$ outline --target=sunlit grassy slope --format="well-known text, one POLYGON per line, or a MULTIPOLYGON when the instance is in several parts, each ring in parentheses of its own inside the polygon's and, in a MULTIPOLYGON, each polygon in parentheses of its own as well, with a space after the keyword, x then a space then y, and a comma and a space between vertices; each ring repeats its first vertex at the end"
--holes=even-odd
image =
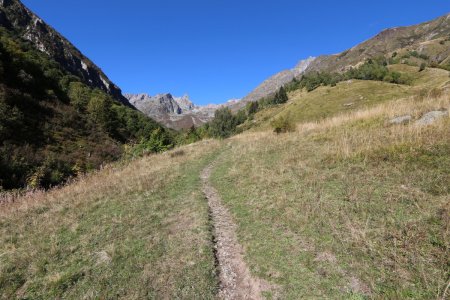
POLYGON ((411 80, 411 85, 400 85, 377 81, 352 80, 344 82, 338 83, 336 87, 321 87, 311 92, 307 92, 304 90, 297 90, 289 94, 289 101, 286 105, 282 105, 263 110, 257 114, 252 122, 251 126, 257 130, 270 128, 270 121, 279 116, 288 116, 296 122, 301 122, 317 120, 332 116, 343 112, 365 108, 388 101, 422 93, 428 93, 433 89, 440 89, 450 86, 449 72, 441 69, 428 68, 419 73, 419 68, 400 64, 390 66, 390 69, 406 74, 411 80))
POLYGON ((376 106, 370 109, 342 115, 319 122, 299 124, 297 132, 281 135, 268 132, 246 133, 230 140, 231 149, 220 156, 213 181, 238 223, 238 235, 246 251, 246 258, 254 274, 280 286, 281 299, 315 298, 322 299, 374 298, 379 299, 434 299, 442 295, 449 279, 450 207, 450 119, 447 117, 427 128, 414 125, 388 125, 387 120, 397 115, 410 114, 417 118, 427 111, 450 107, 450 99, 447 95, 439 98, 415 97, 376 106))
POLYGON ((69 186, 47 194, 30 196, 11 208, 0 207, 0 299, 118 299, 136 299, 213 298, 217 286, 207 205, 201 192, 199 173, 212 157, 218 146, 217 142, 207 142, 166 154, 152 156, 136 161, 125 167, 109 168, 69 186))
POLYGON ((118 165, 107 168, 60 189, 19 199, 17 203, 0 207, 0 299, 51 299, 55 298, 76 299, 210 299, 215 297, 218 285, 207 204, 201 192, 200 171, 211 162, 215 161, 212 181, 238 224, 238 237, 245 250, 245 259, 254 275, 267 280, 274 289, 267 297, 286 299, 312 298, 321 299, 434 299, 442 296, 449 280, 450 208, 450 118, 445 117, 430 126, 390 125, 388 119, 408 113, 416 120, 428 111, 450 107, 450 96, 445 92, 421 92, 426 87, 445 87, 449 72, 429 69, 417 74, 412 87, 389 85, 380 92, 376 86, 385 83, 369 82, 342 83, 333 88, 321 88, 307 95, 312 103, 294 99, 284 109, 291 109, 295 102, 310 108, 297 111, 297 132, 277 135, 270 130, 247 132, 223 141, 204 141, 163 154, 149 156, 122 166, 118 165), (355 91, 364 91, 369 103, 342 108, 342 103, 365 101, 348 99, 353 93, 339 92, 347 87, 355 91), (320 105, 330 106, 328 115, 308 114, 320 105), (328 89, 333 89, 335 97, 322 98, 328 89), (391 97, 377 100, 382 95, 391 97))

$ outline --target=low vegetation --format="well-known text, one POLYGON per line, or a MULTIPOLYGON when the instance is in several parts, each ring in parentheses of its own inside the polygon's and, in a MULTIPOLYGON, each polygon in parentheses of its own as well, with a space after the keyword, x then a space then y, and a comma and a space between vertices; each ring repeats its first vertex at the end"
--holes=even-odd
POLYGON ((0 293, 2 298, 206 298, 215 298, 217 285, 207 205, 201 192, 199 173, 206 165, 216 160, 212 181, 237 223, 238 237, 245 250, 245 259, 253 274, 267 281, 273 288, 266 298, 353 298, 426 299, 443 297, 448 280, 449 211, 450 175, 449 117, 445 117, 429 126, 405 125, 390 125, 388 119, 408 113, 415 121, 428 111, 450 107, 450 97, 445 93, 432 97, 430 93, 375 105, 370 108, 345 112, 325 119, 296 124, 296 131, 278 135, 270 131, 248 132, 223 140, 207 140, 159 154, 133 160, 128 166, 116 164, 67 186, 48 192, 36 192, 3 206, 0 215, 0 293))
POLYGON ((450 119, 446 117, 428 128, 414 125, 388 125, 387 120, 397 115, 410 114, 415 120, 428 111, 450 107, 449 95, 436 98, 414 97, 381 105, 352 113, 347 113, 317 122, 299 124, 295 133, 276 136, 267 132, 246 133, 232 138, 230 150, 222 154, 213 177, 215 184, 238 224, 238 235, 246 251, 246 259, 255 275, 279 286, 278 296, 284 299, 311 298, 340 298, 432 299, 443 297, 448 281, 448 264, 450 213, 449 200, 450 188, 450 119))
POLYGON ((400 64, 388 66, 392 71, 407 75, 410 79, 411 83, 407 85, 394 84, 382 81, 364 80, 350 80, 337 83, 335 87, 327 86, 322 86, 310 92, 298 89, 289 93, 289 102, 285 105, 268 107, 259 111, 253 115, 252 120, 242 125, 243 129, 251 129, 252 131, 265 130, 272 128, 271 123, 276 118, 289 115, 295 122, 307 122, 319 120, 331 117, 341 113, 357 110, 361 110, 394 100, 416 95, 429 96, 435 97, 442 93, 442 91, 449 87, 450 81, 448 71, 434 68, 427 68, 420 72, 418 67, 400 64))
POLYGON ((280 116, 272 121, 271 124, 273 128, 275 133, 279 134, 282 133, 291 132, 295 131, 296 124, 295 126, 295 124, 290 117, 291 116, 280 116))
POLYGON ((409 84, 411 81, 406 74, 399 73, 388 68, 388 60, 384 57, 376 57, 378 58, 369 59, 357 68, 352 68, 343 73, 315 72, 304 75, 300 80, 294 79, 295 80, 286 86, 289 91, 293 91, 299 89, 305 89, 310 92, 321 86, 335 86, 339 82, 353 79, 381 81, 398 84, 409 84))
MULTIPOLYGON (((202 126, 177 133, 161 126, 103 91, 90 88, 80 77, 71 75, 15 33, 0 28, 0 299, 217 299, 219 280, 213 224, 200 179, 201 170, 213 170, 210 180, 233 217, 228 226, 235 222, 239 242, 252 275, 268 287, 264 295, 268 299, 447 299, 450 294, 449 278, 450 212, 450 117, 444 114, 428 126, 416 122, 429 111, 450 111, 449 58, 437 61, 436 57, 446 57, 447 38, 441 32, 436 39, 420 44, 420 52, 411 46, 380 57, 369 59, 341 72, 311 72, 278 89, 275 93, 234 112, 225 107, 216 111, 214 120, 202 126), (406 117, 404 124, 395 124, 389 120, 401 116, 406 117)), ((353 62, 367 50, 356 47, 339 55, 329 67, 335 70, 346 61, 353 62)), ((371 43, 372 50, 385 51, 385 43, 371 43)))
POLYGON ((73 184, 45 193, 34 192, 6 206, 0 204, 0 299, 7 299, 117 299, 191 299, 195 298, 213 299, 217 289, 217 285, 207 204, 201 192, 199 173, 211 159, 219 145, 217 141, 199 142, 194 147, 186 146, 179 150, 149 156, 136 160, 125 166, 116 165, 79 179, 73 184))
MULTIPOLYGON (((282 87, 274 94, 254 102, 248 103, 245 108, 241 109, 233 116, 227 108, 220 109, 213 120, 201 129, 205 137, 225 138, 254 126, 253 122, 255 114, 261 111, 264 113, 285 106, 279 106, 288 102, 289 98, 288 94, 299 93, 304 90, 308 93, 313 91, 320 87, 336 87, 338 83, 345 81, 359 80, 384 82, 394 84, 411 85, 414 79, 409 72, 398 72, 393 68, 389 68, 388 61, 385 57, 376 57, 378 58, 369 59, 359 66, 342 73, 316 72, 312 72, 302 76, 300 79, 295 79, 290 83, 282 87), (240 126, 246 122, 246 125, 240 126)), ((288 118, 285 114, 271 121, 272 125, 288 118)), ((375 84, 377 92, 383 93, 383 89, 375 84)), ((419 72, 424 71, 426 66, 421 66, 419 72)), ((320 107, 315 104, 308 101, 314 107, 320 107)), ((276 131, 281 131, 273 126, 276 131)))

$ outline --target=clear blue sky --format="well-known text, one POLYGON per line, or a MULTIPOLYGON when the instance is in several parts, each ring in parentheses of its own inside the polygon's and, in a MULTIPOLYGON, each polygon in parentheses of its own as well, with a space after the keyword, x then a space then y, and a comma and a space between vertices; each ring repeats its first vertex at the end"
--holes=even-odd
POLYGON ((189 94, 196 104, 220 103, 232 98, 243 97, 267 77, 281 70, 293 67, 299 60, 307 57, 340 52, 377 34, 380 30, 390 27, 413 24, 427 21, 450 12, 450 0, 404 0, 352 1, 248 0, 130 0, 126 1, 106 0, 22 0, 26 5, 65 36, 102 69, 123 91, 132 93, 145 92, 151 94, 170 92, 175 95, 189 94))

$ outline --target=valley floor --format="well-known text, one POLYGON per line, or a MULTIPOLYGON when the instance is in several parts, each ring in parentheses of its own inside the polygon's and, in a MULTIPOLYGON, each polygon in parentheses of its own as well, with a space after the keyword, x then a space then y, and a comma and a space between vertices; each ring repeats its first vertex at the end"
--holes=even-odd
POLYGON ((316 122, 298 124, 296 132, 278 135, 270 131, 248 132, 223 141, 204 141, 159 155, 152 155, 123 166, 115 165, 60 189, 44 194, 31 195, 0 209, 0 299, 20 298, 41 299, 55 298, 190 299, 215 299, 223 290, 224 278, 220 271, 220 225, 211 206, 211 197, 217 196, 233 223, 231 237, 235 232, 237 254, 248 269, 249 281, 265 282, 260 295, 265 298, 296 299, 427 299, 444 298, 449 281, 450 205, 450 117, 444 117, 428 126, 417 126, 414 121, 428 111, 450 107, 449 95, 437 97, 413 97, 335 116, 316 122), (414 120, 408 125, 391 125, 387 120, 402 114, 410 114, 414 120))

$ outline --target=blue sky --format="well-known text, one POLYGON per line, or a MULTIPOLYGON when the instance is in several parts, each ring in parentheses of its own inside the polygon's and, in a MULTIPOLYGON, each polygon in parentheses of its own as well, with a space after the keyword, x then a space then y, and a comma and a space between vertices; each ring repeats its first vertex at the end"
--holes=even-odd
POLYGON ((130 0, 126 1, 108 0, 22 0, 26 5, 65 36, 87 56, 97 64, 124 92, 136 93, 141 92, 152 94, 167 92, 177 95, 189 94, 196 104, 220 103, 232 98, 243 97, 266 78, 281 70, 293 67, 299 60, 307 57, 340 52, 373 36, 383 29, 427 21, 450 12, 450 0, 391 1, 314 1, 284 0, 271 1, 221 0, 130 0))

